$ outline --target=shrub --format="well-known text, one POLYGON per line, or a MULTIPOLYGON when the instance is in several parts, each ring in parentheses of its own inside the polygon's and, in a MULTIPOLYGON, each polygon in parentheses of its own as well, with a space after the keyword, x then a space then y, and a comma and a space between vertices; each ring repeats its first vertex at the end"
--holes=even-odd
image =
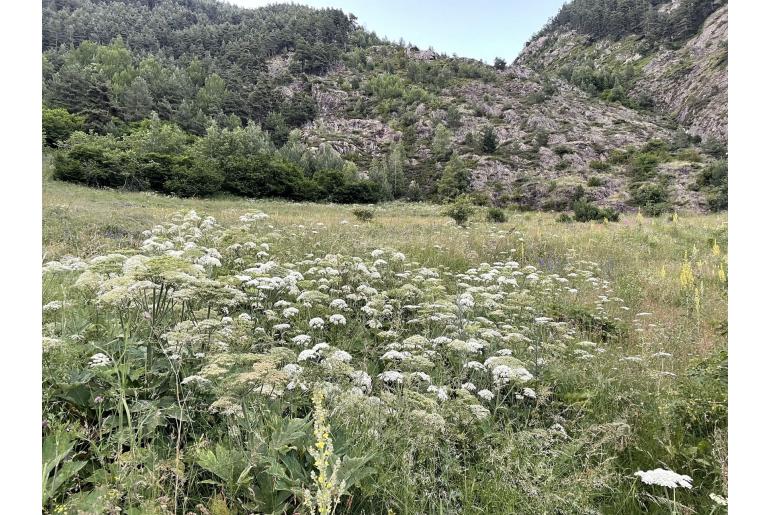
POLYGON ((719 160, 705 167, 701 172, 696 181, 696 189, 705 191, 706 199, 708 206, 711 211, 718 211, 727 209, 728 205, 728 165, 726 160, 719 160))
POLYGON ((670 207, 667 188, 661 182, 641 182, 630 185, 631 204, 641 207, 643 212, 649 216, 657 216, 665 212, 670 210, 670 207))
POLYGON ((343 203, 364 203, 368 204, 377 203, 380 199, 381 192, 377 184, 369 180, 355 180, 345 183, 338 187, 328 198, 331 202, 343 203))
POLYGON ((660 161, 659 157, 652 153, 645 152, 636 154, 631 160, 631 172, 635 179, 636 180, 641 180, 648 179, 654 176, 660 161))
POLYGON ((507 222, 507 216, 504 210, 500 208, 494 207, 490 207, 487 212, 486 218, 488 222, 497 223, 503 223, 507 222))
POLYGON ((93 136, 80 132, 75 132, 68 141, 66 150, 57 154, 54 159, 54 178, 61 180, 82 183, 92 186, 120 187, 126 184, 126 175, 131 167, 125 166, 126 154, 120 150, 115 139, 110 136, 93 136))
POLYGON ((727 156, 727 148, 725 144, 713 138, 708 138, 702 145, 702 150, 706 153, 714 157, 719 158, 723 158, 727 156))
POLYGON ((277 157, 272 157, 267 154, 259 154, 247 157, 241 156, 234 156, 225 160, 223 164, 223 185, 225 190, 241 195, 255 198, 266 197, 272 197, 305 198, 301 191, 303 176, 302 172, 295 166, 277 157))
POLYGON ((573 203, 574 217, 575 221, 582 222, 593 221, 591 220, 601 221, 606 220, 614 222, 619 220, 619 214, 618 212, 608 208, 601 208, 583 199, 579 199, 573 203))
POLYGON ((458 155, 453 153, 449 161, 444 167, 442 175, 437 184, 437 192, 442 198, 449 199, 453 199, 469 190, 471 182, 470 174, 464 162, 458 155))
POLYGON ((209 196, 219 191, 224 181, 224 177, 214 161, 209 159, 190 156, 173 165, 172 175, 164 185, 164 189, 169 192, 183 197, 202 196, 209 196))
POLYGON ((534 149, 536 150, 542 147, 547 147, 549 138, 548 133, 542 130, 538 130, 535 135, 533 143, 534 149))
POLYGON ((472 214, 474 213, 475 209, 467 199, 460 199, 451 205, 445 210, 445 214, 451 218, 460 226, 464 227, 472 214))
POLYGON ((594 160, 589 163, 589 168, 590 168, 597 171, 605 171, 609 169, 610 167, 610 163, 606 161, 596 160, 594 160))
POLYGON ((356 219, 363 222, 367 222, 371 221, 374 217, 374 210, 367 208, 356 208, 352 210, 352 212, 356 219))
POLYGON ((486 153, 490 154, 494 152, 497 148, 498 144, 498 140, 492 127, 490 126, 486 126, 483 131, 481 142, 481 150, 486 153))
POLYGON ((588 179, 587 184, 588 187, 598 187, 603 185, 605 181, 604 180, 604 179, 598 176, 593 176, 588 179))
POLYGON ((85 117, 72 114, 65 109, 61 108, 51 109, 43 108, 42 117, 42 126, 45 138, 45 145, 52 146, 58 142, 67 140, 74 132, 83 130, 86 119, 85 117))
POLYGON ((561 213, 555 220, 559 223, 569 223, 573 222, 573 220, 571 216, 566 213, 561 213))

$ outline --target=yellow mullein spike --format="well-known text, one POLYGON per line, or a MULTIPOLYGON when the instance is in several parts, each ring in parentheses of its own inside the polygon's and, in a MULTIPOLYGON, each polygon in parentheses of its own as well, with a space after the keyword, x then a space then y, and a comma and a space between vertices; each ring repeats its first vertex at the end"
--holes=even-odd
POLYGON ((672 222, 675 224, 677 224, 678 220, 678 215, 675 211, 672 217, 672 222))
POLYGON ((690 263, 687 261, 682 264, 679 278, 680 282, 680 286, 684 289, 688 289, 694 285, 694 275, 690 263))
POLYGON ((660 274, 662 279, 665 279, 667 274, 666 268, 665 265, 662 265, 661 267, 660 274))
POLYGON ((643 221, 643 217, 641 211, 642 210, 638 210, 636 215, 636 219, 637 223, 641 224, 643 221))
POLYGON ((716 240, 714 240, 714 243, 712 247, 712 253, 713 255, 718 257, 721 253, 721 249, 716 240))

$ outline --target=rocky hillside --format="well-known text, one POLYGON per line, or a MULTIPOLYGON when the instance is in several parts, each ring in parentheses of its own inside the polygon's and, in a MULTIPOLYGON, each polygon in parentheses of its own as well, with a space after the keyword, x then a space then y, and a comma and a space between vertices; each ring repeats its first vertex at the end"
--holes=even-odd
MULTIPOLYGON (((611 36, 598 37, 589 30, 581 32, 568 22, 560 25, 553 23, 529 43, 515 61, 546 74, 560 75, 581 86, 585 85, 580 67, 588 67, 593 74, 606 73, 615 79, 608 86, 615 86, 618 81, 626 88, 628 97, 641 105, 669 115, 691 133, 706 138, 711 137, 727 141, 727 96, 728 56, 727 33, 728 5, 722 2, 704 1, 710 9, 715 8, 697 28, 694 33, 676 40, 650 34, 649 21, 640 23, 633 28, 611 36)), ((686 10, 689 6, 679 1, 659 3, 649 2, 656 16, 671 17, 677 12, 686 10)))
MULTIPOLYGON (((574 21, 586 18, 569 10, 535 36, 513 65, 483 63, 380 40, 338 11, 285 6, 248 10, 202 0, 184 3, 167 0, 160 2, 71 0, 67 3, 47 2, 44 23, 44 101, 47 106, 66 109, 85 118, 86 128, 121 139, 109 150, 123 152, 140 137, 126 135, 153 112, 203 140, 184 153, 196 159, 212 137, 211 125, 233 129, 255 120, 273 141, 256 146, 299 168, 309 180, 322 167, 373 185, 380 198, 448 200, 466 192, 496 204, 536 209, 568 210, 577 198, 620 210, 642 208, 653 213, 676 209, 703 210, 718 204, 712 197, 724 174, 711 170, 723 155, 727 132, 727 6, 682 17, 681 11, 695 0, 682 0, 682 5, 630 0, 656 10, 664 34, 677 29, 679 36, 664 43, 640 29, 634 32, 632 18, 616 19, 617 31, 599 37, 574 21), (698 29, 680 23, 706 17, 698 29)), ((576 0, 577 9, 596 9, 606 4, 600 0, 576 0)), ((158 184, 156 168, 151 178, 134 184, 158 184)), ((148 159, 154 166, 156 147, 148 159)), ((67 152, 67 141, 57 142, 67 152)))

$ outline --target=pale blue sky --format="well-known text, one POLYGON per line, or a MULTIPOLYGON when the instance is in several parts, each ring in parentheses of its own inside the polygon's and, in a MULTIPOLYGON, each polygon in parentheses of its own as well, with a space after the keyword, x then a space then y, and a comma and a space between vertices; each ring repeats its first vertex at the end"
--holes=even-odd
MULTIPOLYGON (((491 63, 496 55, 511 62, 523 47, 526 41, 547 22, 548 18, 556 14, 564 0, 480 0, 473 1, 448 0, 301 0, 296 3, 318 7, 337 7, 356 16, 360 24, 393 41, 397 41, 401 38, 422 48, 433 47, 436 51, 481 59, 491 63)), ((230 0, 228 2, 246 7, 255 7, 279 2, 272 0, 230 0)))

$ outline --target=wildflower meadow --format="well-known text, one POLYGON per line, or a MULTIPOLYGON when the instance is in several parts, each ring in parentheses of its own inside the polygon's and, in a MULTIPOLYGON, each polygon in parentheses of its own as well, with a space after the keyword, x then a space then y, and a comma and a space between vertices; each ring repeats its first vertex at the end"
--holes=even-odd
POLYGON ((43 455, 42 508, 45 513, 217 514, 264 513, 430 514, 435 513, 724 513, 727 509, 727 220, 725 214, 650 218, 631 214, 614 223, 560 223, 549 213, 508 212, 504 223, 489 222, 480 210, 461 227, 434 205, 393 203, 371 208, 364 221, 346 206, 237 199, 185 200, 149 193, 116 192, 48 181, 44 185, 43 329, 43 455))

